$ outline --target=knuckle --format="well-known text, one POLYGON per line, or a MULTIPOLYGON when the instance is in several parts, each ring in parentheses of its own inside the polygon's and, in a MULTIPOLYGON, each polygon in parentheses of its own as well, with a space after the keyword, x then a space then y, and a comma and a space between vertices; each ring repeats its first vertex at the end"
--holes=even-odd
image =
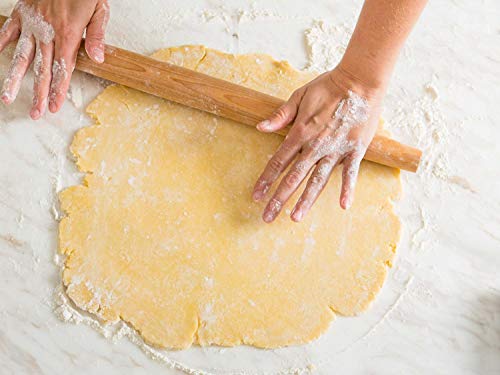
POLYGON ((274 113, 274 117, 276 117, 280 119, 285 119, 287 117, 285 108, 283 107, 279 107, 274 113))
POLYGON ((320 139, 316 138, 312 140, 311 140, 308 144, 310 148, 314 151, 320 150, 319 149, 322 143, 320 139))
POLYGON ((310 167, 310 164, 307 159, 306 161, 305 159, 298 162, 297 163, 294 168, 293 171, 299 173, 299 174, 303 174, 307 173, 310 167))
POLYGON ((355 166, 351 166, 345 169, 345 176, 351 179, 352 179, 356 178, 357 174, 357 167, 355 166))
POLYGON ((322 123, 322 121, 320 117, 321 116, 315 115, 311 118, 310 123, 315 126, 320 126, 322 123))
POLYGON ((87 35, 86 40, 88 40, 88 43, 94 44, 98 44, 102 43, 105 37, 105 36, 104 32, 100 31, 95 31, 87 35))
POLYGON ((298 101, 302 96, 302 89, 298 89, 294 91, 290 97, 290 100, 294 101, 298 101))
POLYGON ((326 163, 331 164, 335 161, 336 157, 335 159, 334 155, 330 154, 328 155, 326 155, 323 159, 326 163))
POLYGON ((316 174, 311 177, 311 184, 314 185, 318 186, 319 185, 323 185, 325 181, 324 177, 319 174, 316 174))
POLYGON ((46 64, 41 64, 38 68, 37 66, 38 71, 37 72, 39 76, 43 78, 47 78, 51 73, 51 68, 46 64))
POLYGON ((90 27, 90 25, 87 29, 86 36, 86 40, 99 42, 103 40, 105 37, 105 31, 103 27, 90 27))
POLYGON ((58 32, 58 37, 63 43, 73 41, 80 38, 80 36, 72 26, 67 24, 64 24, 59 27, 58 32))
POLYGON ((293 133, 297 138, 302 139, 306 136, 307 132, 307 130, 305 124, 301 123, 296 123, 293 129, 293 133))
POLYGON ((300 176, 298 172, 296 171, 291 171, 287 176, 284 181, 287 187, 291 188, 296 186, 300 180, 300 176))
POLYGON ((278 173, 283 169, 284 165, 284 163, 279 159, 280 158, 274 157, 270 160, 269 165, 270 169, 274 172, 278 173))
POLYGON ((27 65, 29 62, 29 58, 27 54, 23 52, 19 52, 21 53, 16 54, 14 58, 14 64, 19 65, 27 65))
POLYGON ((282 143, 280 147, 280 153, 291 153, 293 150, 294 149, 292 141, 290 137, 288 137, 285 142, 282 143))

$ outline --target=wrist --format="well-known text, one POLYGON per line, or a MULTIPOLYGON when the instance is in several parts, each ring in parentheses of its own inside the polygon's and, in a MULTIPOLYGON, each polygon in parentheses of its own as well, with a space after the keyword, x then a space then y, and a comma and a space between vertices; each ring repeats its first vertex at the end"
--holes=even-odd
POLYGON ((347 93, 348 91, 352 91, 371 101, 381 97, 384 94, 386 86, 386 81, 378 78, 369 74, 365 75, 341 64, 328 73, 332 81, 342 92, 347 93))
POLYGON ((374 36, 358 35, 353 35, 349 45, 337 68, 353 80, 362 83, 365 87, 376 90, 384 90, 388 84, 400 50, 397 46, 381 46, 378 40, 374 36))

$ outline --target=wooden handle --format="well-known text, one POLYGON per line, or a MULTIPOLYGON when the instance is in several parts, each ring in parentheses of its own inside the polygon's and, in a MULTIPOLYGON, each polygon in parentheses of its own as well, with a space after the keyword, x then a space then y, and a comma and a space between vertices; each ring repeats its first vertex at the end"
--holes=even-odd
MULTIPOLYGON (((269 117, 284 101, 269 95, 191 70, 168 63, 159 61, 136 53, 108 45, 105 49, 105 62, 101 64, 94 63, 87 55, 82 44, 77 57, 76 69, 177 103, 201 110, 251 126, 255 126, 259 122, 269 117)), ((365 159, 381 164, 413 172, 418 169, 422 153, 420 150, 400 143, 386 136, 376 134, 365 155, 365 159)), ((276 132, 285 136, 288 131, 289 127, 276 132)), ((4 23, 5 17, 0 16, 0 24, 4 23)))

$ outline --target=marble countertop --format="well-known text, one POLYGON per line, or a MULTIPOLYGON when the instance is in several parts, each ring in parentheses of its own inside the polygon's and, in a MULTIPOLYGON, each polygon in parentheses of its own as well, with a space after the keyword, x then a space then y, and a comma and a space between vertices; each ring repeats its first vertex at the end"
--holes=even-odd
MULTIPOLYGON (((324 374, 500 374, 500 147, 496 146, 500 136, 500 2, 493 0, 475 1, 445 0, 431 2, 403 52, 385 102, 384 119, 396 138, 423 148, 426 157, 418 175, 403 174, 404 196, 396 205, 405 227, 397 258, 377 301, 369 311, 357 318, 339 318, 322 338, 307 346, 271 351, 248 349, 199 348, 165 354, 169 360, 214 374, 245 373, 276 373, 292 368, 324 374)), ((80 179, 67 149, 76 130, 91 123, 83 108, 103 88, 100 81, 82 74, 74 74, 70 99, 58 115, 46 115, 39 123, 28 119, 32 78, 30 73, 14 106, 0 106, 0 374, 183 374, 163 361, 154 360, 126 338, 108 339, 90 326, 62 321, 54 311, 58 308, 55 294, 60 283, 60 270, 54 261, 57 250, 57 192, 80 179)), ((329 68, 342 52, 361 2, 322 0, 311 2, 277 0, 273 2, 204 0, 135 2, 131 0, 111 1, 112 15, 108 36, 109 43, 147 54, 158 48, 182 44, 202 44, 233 53, 265 52, 299 67, 329 68)), ((15 2, 0 0, 0 13, 7 14, 15 2)), ((9 60, 4 52, 0 58, 0 75, 4 76, 9 60)))

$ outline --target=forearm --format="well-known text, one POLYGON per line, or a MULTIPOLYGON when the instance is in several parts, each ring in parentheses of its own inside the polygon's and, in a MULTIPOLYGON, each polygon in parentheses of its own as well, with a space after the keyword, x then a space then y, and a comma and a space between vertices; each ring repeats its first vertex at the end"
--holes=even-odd
POLYGON ((419 17, 428 0, 366 0, 355 29, 339 68, 347 74, 367 87, 377 89, 386 86, 388 82, 400 52, 408 36, 419 17))

